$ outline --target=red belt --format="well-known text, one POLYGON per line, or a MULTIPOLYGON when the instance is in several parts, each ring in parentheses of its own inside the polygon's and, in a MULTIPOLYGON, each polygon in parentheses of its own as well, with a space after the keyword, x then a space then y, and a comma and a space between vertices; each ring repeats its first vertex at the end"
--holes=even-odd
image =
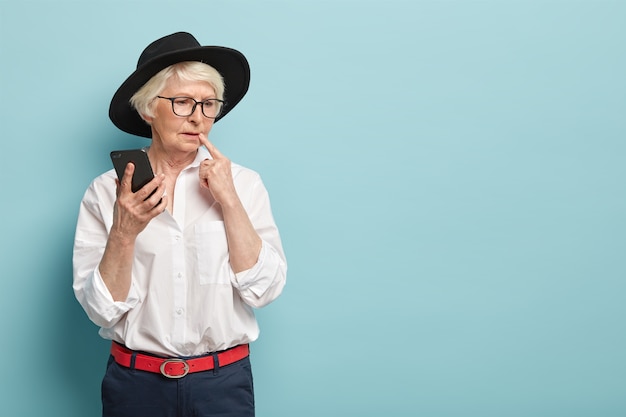
MULTIPOLYGON (((160 373, 169 378, 181 378, 190 373, 211 370, 215 367, 214 355, 212 354, 196 358, 187 359, 173 358, 163 358, 137 353, 115 342, 112 343, 111 353, 118 364, 125 367, 131 368, 132 355, 135 356, 133 369, 156 373, 160 373)), ((249 355, 249 344, 242 344, 216 354, 217 358, 218 366, 225 366, 233 363, 245 358, 249 355)))

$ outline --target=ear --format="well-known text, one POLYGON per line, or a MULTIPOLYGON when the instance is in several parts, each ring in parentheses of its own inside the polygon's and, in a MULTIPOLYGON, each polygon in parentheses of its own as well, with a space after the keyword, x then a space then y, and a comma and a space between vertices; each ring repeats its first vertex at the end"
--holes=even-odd
POLYGON ((154 118, 145 114, 141 113, 140 112, 140 116, 147 124, 151 126, 154 118))

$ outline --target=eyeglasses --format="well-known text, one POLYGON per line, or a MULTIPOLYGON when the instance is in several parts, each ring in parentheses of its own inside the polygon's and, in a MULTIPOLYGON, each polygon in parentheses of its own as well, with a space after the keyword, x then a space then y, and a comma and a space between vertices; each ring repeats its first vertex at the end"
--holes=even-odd
POLYGON ((200 104, 202 113, 205 117, 213 119, 217 118, 221 113, 224 104, 224 100, 214 99, 208 99, 201 101, 197 101, 190 97, 170 97, 156 96, 159 98, 169 100, 172 105, 172 110, 175 115, 182 117, 187 117, 193 114, 198 104, 200 104))

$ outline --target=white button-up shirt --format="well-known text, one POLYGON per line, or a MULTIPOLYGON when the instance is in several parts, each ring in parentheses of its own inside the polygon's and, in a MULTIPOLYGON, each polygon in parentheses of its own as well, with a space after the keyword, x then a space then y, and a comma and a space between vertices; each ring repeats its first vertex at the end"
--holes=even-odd
POLYGON ((200 162, 210 156, 204 148, 200 148, 194 162, 181 172, 176 182, 173 214, 165 211, 152 220, 136 239, 130 292, 124 302, 115 302, 99 274, 99 267, 113 219, 113 209, 116 198, 115 171, 111 170, 96 178, 87 189, 80 206, 73 253, 74 293, 90 319, 100 327, 100 336, 122 343, 131 349, 167 356, 191 356, 222 350, 239 344, 253 342, 260 332, 252 309, 268 304, 278 297, 285 285, 287 266, 278 230, 272 216, 268 194, 257 172, 232 163, 232 170, 235 187, 253 225, 262 240, 262 248, 257 262, 251 269, 235 274, 230 267, 226 234, 220 207, 208 190, 200 186, 198 173, 200 162))

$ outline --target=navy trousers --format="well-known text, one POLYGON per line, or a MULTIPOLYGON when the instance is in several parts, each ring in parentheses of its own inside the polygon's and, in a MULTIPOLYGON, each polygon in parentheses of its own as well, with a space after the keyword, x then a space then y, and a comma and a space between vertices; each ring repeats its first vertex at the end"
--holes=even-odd
POLYGON ((253 383, 249 357, 229 365, 203 372, 191 373, 180 379, 169 379, 159 374, 127 368, 117 364, 110 356, 102 383, 103 417, 255 417, 253 383))

